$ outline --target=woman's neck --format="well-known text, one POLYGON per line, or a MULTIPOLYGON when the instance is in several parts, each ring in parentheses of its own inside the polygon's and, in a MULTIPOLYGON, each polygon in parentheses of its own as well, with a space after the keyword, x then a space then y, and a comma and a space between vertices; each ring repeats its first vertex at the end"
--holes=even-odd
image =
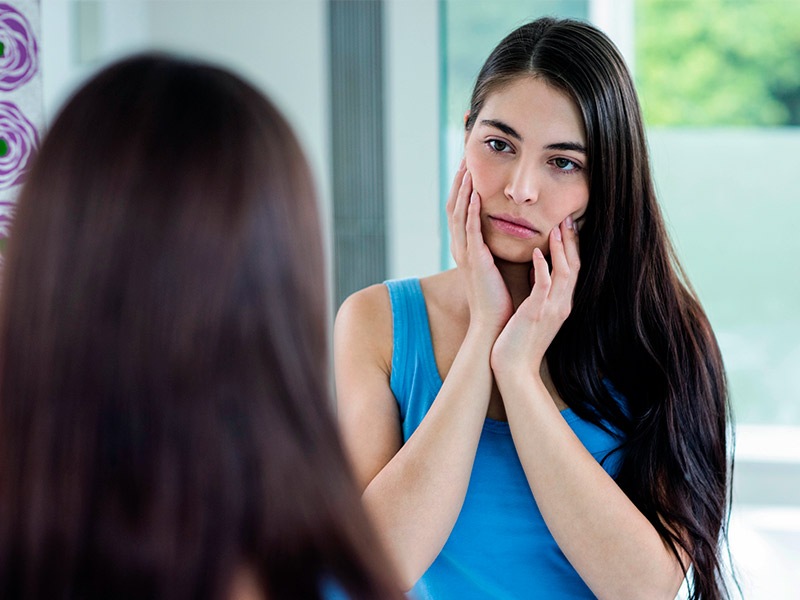
POLYGON ((516 263, 505 261, 495 257, 495 263, 505 283, 511 297, 515 311, 519 306, 530 294, 532 288, 531 281, 531 273, 532 263, 516 263))

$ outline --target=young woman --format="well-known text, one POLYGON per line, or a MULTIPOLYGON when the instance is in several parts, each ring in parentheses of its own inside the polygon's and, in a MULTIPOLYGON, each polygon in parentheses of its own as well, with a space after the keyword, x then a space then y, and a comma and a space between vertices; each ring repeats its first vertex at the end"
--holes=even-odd
POLYGON ((340 307, 334 334, 340 424, 368 507, 405 585, 419 598, 609 598, 674 599, 691 565, 691 598, 707 600, 723 596, 719 550, 728 489, 726 437, 729 410, 721 355, 707 319, 683 276, 671 248, 653 190, 640 111, 633 84, 619 52, 601 32, 582 22, 541 19, 515 30, 494 49, 479 74, 465 122, 464 158, 446 204, 456 269, 419 280, 391 281, 357 292, 340 307))
POLYGON ((4 268, 0 309, 0 599, 261 600, 344 597, 376 600, 401 596, 368 527, 339 442, 328 395, 322 248, 309 169, 294 135, 272 104, 247 83, 223 70, 158 56, 128 59, 101 72, 70 100, 48 133, 21 197, 4 268))

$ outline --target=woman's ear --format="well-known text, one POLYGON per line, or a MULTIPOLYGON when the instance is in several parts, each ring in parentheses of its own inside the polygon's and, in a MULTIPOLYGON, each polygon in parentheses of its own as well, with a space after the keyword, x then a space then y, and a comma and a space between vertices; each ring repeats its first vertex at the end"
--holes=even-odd
POLYGON ((465 111, 464 119, 465 135, 464 141, 465 147, 470 132, 466 129, 467 122, 470 114, 470 110, 465 111))

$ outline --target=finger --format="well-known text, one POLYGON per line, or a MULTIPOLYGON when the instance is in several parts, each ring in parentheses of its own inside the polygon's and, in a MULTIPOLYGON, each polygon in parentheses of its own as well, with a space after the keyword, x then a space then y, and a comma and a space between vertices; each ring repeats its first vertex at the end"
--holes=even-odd
POLYGON ((472 191, 472 183, 470 171, 465 171, 456 199, 455 205, 452 213, 451 232, 451 237, 457 248, 461 248, 465 247, 467 242, 465 229, 467 216, 467 210, 469 202, 469 196, 472 191))
POLYGON ((446 211, 449 216, 455 205, 457 195, 462 183, 464 174, 466 170, 465 158, 462 159, 453 180, 446 205, 446 211))
POLYGON ((579 237, 577 224, 568 216, 562 228, 563 245, 566 259, 570 269, 571 286, 574 287, 579 273, 580 265, 579 237), (572 226, 570 227, 570 221, 572 226))
POLYGON ((452 215, 453 233, 462 234, 466 221, 466 214, 469 201, 469 197, 472 190, 471 172, 465 171, 462 177, 462 181, 457 194, 452 215))
POLYGON ((480 213, 481 199, 477 191, 473 190, 470 196, 467 211, 467 217, 465 226, 467 249, 473 249, 481 248, 484 243, 481 230, 480 213))
POLYGON ((530 298, 536 306, 542 306, 546 300, 549 294, 551 283, 551 279, 547 262, 541 250, 538 247, 533 250, 533 265, 535 282, 531 292, 530 298))
POLYGON ((571 277, 570 266, 567 259, 565 249, 565 244, 563 238, 566 232, 566 225, 564 221, 560 225, 551 230, 549 242, 551 262, 552 264, 552 283, 550 295, 553 298, 561 298, 570 288, 571 277))

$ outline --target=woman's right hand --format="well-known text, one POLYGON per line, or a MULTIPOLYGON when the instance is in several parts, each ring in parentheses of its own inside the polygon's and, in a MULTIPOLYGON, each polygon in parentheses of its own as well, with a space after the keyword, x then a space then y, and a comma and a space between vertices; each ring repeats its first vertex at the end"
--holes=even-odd
POLYGON ((471 175, 463 159, 455 177, 446 206, 451 242, 451 251, 456 263, 461 284, 466 293, 470 312, 470 327, 485 328, 498 335, 513 313, 513 304, 506 285, 482 236, 480 214, 481 198, 473 188, 471 175))

